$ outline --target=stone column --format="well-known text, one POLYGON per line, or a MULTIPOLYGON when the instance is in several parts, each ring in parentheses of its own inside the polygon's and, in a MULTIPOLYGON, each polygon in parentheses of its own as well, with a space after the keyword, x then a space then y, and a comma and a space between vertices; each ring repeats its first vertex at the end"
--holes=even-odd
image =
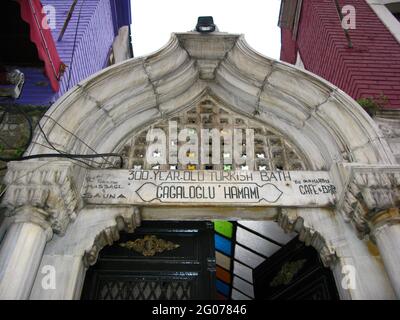
POLYGON ((347 177, 348 184, 344 189, 341 206, 343 212, 356 228, 359 237, 363 238, 367 236, 376 243, 385 268, 386 273, 392 287, 398 299, 400 299, 400 274, 399 270, 400 262, 400 217, 398 208, 400 201, 400 166, 396 165, 354 165, 348 168, 349 173, 347 177))
POLYGON ((373 221, 373 228, 372 233, 378 247, 387 272, 393 288, 395 291, 397 298, 400 299, 400 226, 400 220, 399 209, 389 209, 378 214, 373 221))
POLYGON ((42 210, 33 207, 25 206, 18 210, 16 214, 15 221, 9 228, 1 245, 0 252, 0 299, 28 299, 43 253, 46 242, 52 237, 52 230, 49 223, 45 221, 46 213, 42 210))
POLYGON ((1 206, 6 208, 6 214, 13 222, 9 225, 6 233, 0 245, 0 299, 28 299, 30 295, 43 254, 46 243, 52 237, 53 232, 63 236, 69 224, 75 217, 81 202, 79 194, 80 184, 84 176, 84 172, 80 171, 73 163, 66 161, 51 163, 44 161, 9 162, 5 180, 7 188, 2 200, 1 206))

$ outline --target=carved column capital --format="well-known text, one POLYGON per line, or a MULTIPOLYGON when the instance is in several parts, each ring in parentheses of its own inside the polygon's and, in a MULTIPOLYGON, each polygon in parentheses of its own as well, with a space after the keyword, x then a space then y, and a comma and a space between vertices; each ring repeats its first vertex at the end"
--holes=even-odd
POLYGON ((383 213, 388 212, 398 207, 400 203, 400 166, 365 166, 357 168, 351 168, 347 185, 344 191, 340 209, 353 224, 358 232, 359 236, 363 237, 371 232, 375 224, 383 219, 383 213))
POLYGON ((46 238, 48 242, 52 238, 53 232, 51 225, 48 220, 49 213, 39 208, 34 207, 30 206, 23 206, 18 208, 14 212, 15 217, 14 222, 17 223, 32 223, 38 225, 43 228, 46 234, 46 238))
POLYGON ((83 175, 81 174, 82 168, 78 167, 69 161, 24 161, 10 163, 5 179, 6 189, 1 205, 7 208, 6 215, 13 216, 19 214, 16 219, 23 217, 28 220, 28 215, 32 215, 31 220, 38 222, 42 220, 49 224, 54 232, 58 234, 64 234, 69 223, 75 219, 77 211, 81 206, 81 202, 79 190, 83 175), (31 214, 26 208, 35 208, 31 214), (38 221, 38 215, 40 215, 40 219, 38 221))
POLYGON ((376 214, 371 221, 371 223, 372 231, 374 238, 377 233, 382 232, 386 229, 385 228, 390 226, 396 224, 400 223, 400 215, 399 208, 390 208, 390 209, 382 211, 376 214))

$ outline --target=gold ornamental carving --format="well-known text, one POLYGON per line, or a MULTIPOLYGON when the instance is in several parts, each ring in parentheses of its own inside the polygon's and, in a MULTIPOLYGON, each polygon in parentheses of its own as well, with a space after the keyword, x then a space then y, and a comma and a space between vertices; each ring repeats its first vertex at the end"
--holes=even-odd
POLYGON ((290 262, 286 262, 282 267, 278 274, 273 278, 270 284, 271 287, 276 287, 282 285, 286 285, 290 284, 293 279, 299 272, 303 267, 306 262, 305 258, 297 261, 290 262))
POLYGON ((166 240, 157 238, 155 235, 146 235, 142 238, 140 238, 133 241, 128 241, 124 243, 119 244, 120 246, 125 248, 139 253, 145 256, 153 256, 158 253, 161 253, 165 251, 170 251, 180 247, 180 245, 166 240))

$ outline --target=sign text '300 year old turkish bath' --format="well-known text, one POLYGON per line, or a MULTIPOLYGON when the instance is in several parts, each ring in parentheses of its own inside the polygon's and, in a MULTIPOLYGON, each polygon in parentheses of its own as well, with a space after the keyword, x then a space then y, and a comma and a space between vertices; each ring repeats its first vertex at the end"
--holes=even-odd
POLYGON ((328 173, 323 171, 224 171, 148 170, 89 170, 82 191, 85 202, 93 204, 129 204, 152 205, 238 205, 261 206, 299 206, 308 207, 333 205, 335 198, 336 188, 332 183, 328 173))

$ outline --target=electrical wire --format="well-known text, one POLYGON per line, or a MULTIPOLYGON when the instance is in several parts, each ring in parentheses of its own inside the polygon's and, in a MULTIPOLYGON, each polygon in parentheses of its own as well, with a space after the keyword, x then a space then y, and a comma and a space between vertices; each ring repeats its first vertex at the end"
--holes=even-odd
MULTIPOLYGON (((120 154, 114 153, 108 153, 98 154, 100 153, 92 154, 70 154, 58 149, 51 143, 43 129, 39 120, 38 126, 44 138, 51 148, 55 150, 59 154, 39 154, 27 156, 8 158, 0 157, 0 161, 8 162, 13 161, 17 161, 33 159, 42 158, 51 158, 53 157, 68 158, 72 160, 78 161, 89 167, 96 169, 97 168, 79 159, 91 159, 95 158, 114 157, 120 157, 120 168, 124 167, 123 166, 123 158, 120 154)), ((25 150, 32 143, 33 131, 32 121, 28 115, 16 104, 15 106, 28 122, 30 130, 29 139, 25 146, 25 150)), ((9 107, 7 107, 5 111, 10 112, 9 107)), ((107 161, 108 162, 114 166, 111 162, 107 161)), ((5 168, 1 168, 2 170, 5 168)))
MULTIPOLYGON (((32 141, 33 132, 33 128, 31 120, 29 117, 19 105, 16 105, 16 106, 21 114, 23 114, 30 124, 30 135, 29 144, 26 145, 24 149, 26 150, 29 146, 32 141)), ((38 122, 38 126, 44 137, 47 142, 51 147, 53 149, 57 152, 61 154, 66 154, 66 153, 61 151, 54 147, 54 146, 49 140, 43 130, 40 124, 40 119, 38 122)), ((79 162, 80 162, 90 167, 95 168, 95 167, 81 160, 77 159, 75 160, 79 162)), ((71 159, 73 159, 72 155, 70 158, 71 159)))
MULTIPOLYGON (((43 136, 50 147, 60 154, 39 154, 27 156, 8 158, 0 157, 0 161, 5 161, 3 162, 26 160, 40 158, 50 158, 55 157, 64 158, 68 158, 72 160, 78 161, 90 167, 95 168, 95 167, 79 159, 91 159, 101 157, 106 162, 110 163, 114 167, 113 163, 103 157, 120 157, 120 168, 123 168, 123 158, 120 154, 114 153, 105 153, 99 154, 81 139, 63 127, 56 121, 50 117, 49 117, 63 129, 73 135, 83 143, 94 152, 97 153, 94 155, 70 154, 63 151, 59 150, 50 142, 41 125, 39 120, 38 126, 43 136)), ((72 73, 72 68, 74 60, 76 49, 77 39, 82 10, 83 7, 86 0, 83 0, 79 10, 73 45, 70 67, 67 84, 67 91, 69 90, 72 73)), ((19 105, 15 104, 20 112, 25 118, 29 125, 29 138, 24 148, 27 149, 32 142, 33 134, 33 129, 32 122, 29 116, 21 109, 20 109, 19 105)), ((6 113, 10 112, 6 106, 6 109, 1 116, 0 124, 3 121, 6 113)), ((0 171, 8 168, 6 167, 1 167, 0 171)))
MULTIPOLYGON (((61 154, 51 153, 47 154, 43 153, 44 154, 38 154, 26 156, 23 156, 19 159, 24 160, 26 160, 40 158, 67 158, 71 159, 71 155, 69 154, 61 154)), ((105 156, 115 156, 115 154, 111 153, 104 153, 102 154, 94 155, 78 154, 74 154, 72 160, 77 160, 73 158, 76 158, 87 159, 104 157, 105 156)))
POLYGON ((4 111, 1 116, 0 119, 0 126, 3 121, 6 113, 6 112, 7 111, 4 111))
MULTIPOLYGON (((19 113, 25 118, 29 125, 29 137, 27 142, 24 147, 21 147, 26 150, 32 142, 33 132, 33 128, 32 121, 30 118, 18 104, 13 105, 17 108, 19 113)), ((18 157, 8 158, 0 157, 0 160, 6 162, 23 160, 22 157, 18 157)), ((6 110, 6 112, 11 113, 15 110, 10 110, 10 106, 5 106, 6 110)), ((46 141, 52 146, 52 148, 59 152, 48 140, 46 136, 45 137, 46 141)), ((76 160, 83 163, 88 166, 90 166, 90 165, 83 161, 79 160, 76 160)), ((40 123, 38 123, 39 126, 43 134, 45 134, 44 133, 40 125, 40 123)), ((3 166, 2 170, 5 169, 3 166)), ((92 168, 94 168, 93 165, 92 168)))
MULTIPOLYGON (((106 156, 110 157, 111 156, 115 157, 119 157, 121 161, 120 162, 120 168, 124 167, 123 166, 123 157, 119 154, 115 153, 89 154, 71 154, 61 151, 54 147, 54 146, 49 140, 47 136, 43 130, 39 122, 38 124, 39 128, 41 131, 46 141, 54 150, 58 152, 65 157, 76 160, 80 158, 88 158, 86 159, 95 158, 102 158, 106 156)), ((90 164, 88 164, 82 161, 80 161, 88 165, 90 164)), ((31 155, 34 156, 38 156, 36 155, 31 155)))
POLYGON ((44 131, 41 125, 39 120, 38 124, 37 124, 44 138, 51 148, 60 154, 64 155, 68 158, 72 160, 73 159, 84 164, 91 167, 91 168, 95 168, 95 167, 82 160, 78 159, 74 159, 75 157, 72 156, 56 148, 50 141, 44 131))
MULTIPOLYGON (((43 147, 48 149, 52 149, 53 150, 52 148, 43 144, 39 143, 35 141, 33 141, 32 144, 35 144, 43 147)), ((99 166, 99 168, 102 164, 103 163, 92 160, 92 164, 93 163, 99 166)))
MULTIPOLYGON (((18 108, 18 112, 21 113, 26 120, 29 126, 29 135, 28 140, 23 148, 23 149, 27 149, 31 142, 32 142, 33 134, 33 127, 32 122, 29 116, 24 112, 22 110, 19 106, 18 104, 14 105, 18 108)), ((19 157, 8 158, 0 157, 0 161, 8 162, 11 161, 17 161, 21 158, 19 157)), ((5 113, 12 113, 13 110, 10 110, 10 106, 5 105, 5 113)), ((4 117, 2 117, 2 120, 4 120, 4 117)))
MULTIPOLYGON (((80 141, 87 147, 96 154, 98 154, 95 149, 94 149, 78 136, 63 126, 57 121, 51 117, 47 115, 43 115, 43 117, 45 117, 51 120, 57 125, 69 134, 71 135, 80 141)), ((116 166, 112 162, 105 158, 103 158, 104 161, 108 163, 112 166, 116 166)))

